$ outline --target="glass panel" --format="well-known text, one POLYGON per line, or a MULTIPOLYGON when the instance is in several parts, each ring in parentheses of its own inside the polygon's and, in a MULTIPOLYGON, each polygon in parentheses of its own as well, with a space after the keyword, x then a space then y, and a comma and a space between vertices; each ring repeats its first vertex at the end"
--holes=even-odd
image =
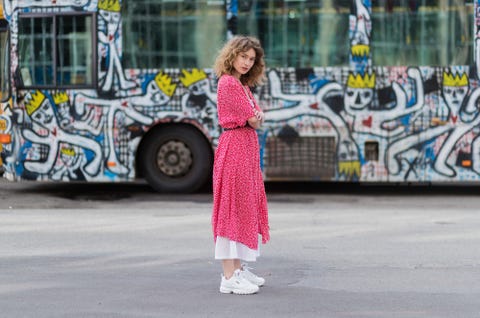
POLYGON ((123 63, 126 68, 208 68, 212 66, 217 52, 224 40, 226 31, 225 11, 223 1, 200 0, 196 1, 152 0, 123 0, 122 5, 123 43, 123 63))
POLYGON ((321 1, 305 0, 259 0, 257 1, 241 1, 239 8, 238 21, 238 34, 244 34, 253 35, 259 38, 265 50, 266 62, 269 67, 280 67, 344 66, 348 65, 349 43, 348 34, 349 19, 351 0, 325 0, 321 1))
POLYGON ((50 85, 54 84, 53 67, 54 67, 53 56, 53 17, 41 17, 37 18, 25 17, 19 18, 19 35, 18 42, 20 75, 24 86, 41 85, 50 85))
POLYGON ((57 81, 59 85, 85 85, 92 84, 92 63, 93 59, 92 50, 92 16, 64 16, 57 18, 57 81))
POLYGON ((473 6, 472 1, 458 0, 422 0, 418 1, 400 0, 373 0, 372 5, 372 56, 374 65, 408 65, 412 66, 431 65, 468 65, 473 63, 473 6))
POLYGON ((8 31, 5 29, 0 29, 0 101, 4 101, 8 99, 10 90, 9 63, 9 40, 8 31))

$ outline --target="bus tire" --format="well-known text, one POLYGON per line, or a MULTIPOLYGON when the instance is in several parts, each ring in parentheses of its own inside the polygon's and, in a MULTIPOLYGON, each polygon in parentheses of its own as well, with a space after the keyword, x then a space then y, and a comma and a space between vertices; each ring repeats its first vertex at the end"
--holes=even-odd
POLYGON ((191 126, 181 125, 169 125, 155 129, 148 134, 142 142, 139 149, 139 160, 140 168, 144 177, 152 188, 160 192, 186 193, 195 191, 205 185, 207 181, 211 180, 213 161, 213 154, 212 149, 208 141, 198 130, 191 126))

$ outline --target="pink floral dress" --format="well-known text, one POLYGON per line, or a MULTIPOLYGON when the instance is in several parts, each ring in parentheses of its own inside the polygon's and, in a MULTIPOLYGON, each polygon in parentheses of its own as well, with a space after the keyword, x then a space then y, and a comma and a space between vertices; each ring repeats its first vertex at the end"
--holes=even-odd
MULTIPOLYGON (((262 235, 262 243, 266 243, 269 239, 268 211, 265 190, 260 165, 260 157, 258 137, 256 131, 246 124, 248 119, 254 116, 254 111, 247 97, 246 90, 253 101, 255 100, 248 87, 243 88, 241 84, 234 76, 224 75, 219 79, 217 93, 217 106, 220 125, 227 130, 220 136, 215 155, 213 173, 213 203, 212 224, 215 241, 217 236, 224 237, 232 241, 239 242, 254 250, 258 250, 258 235, 262 235)), ((260 111, 259 106, 254 102, 255 107, 260 111)))

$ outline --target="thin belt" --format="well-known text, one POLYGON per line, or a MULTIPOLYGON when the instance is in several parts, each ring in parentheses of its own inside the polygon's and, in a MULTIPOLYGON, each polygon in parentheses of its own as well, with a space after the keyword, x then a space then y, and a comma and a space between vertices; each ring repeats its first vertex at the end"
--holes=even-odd
POLYGON ((231 128, 223 128, 224 131, 227 131, 234 130, 242 128, 249 127, 247 123, 246 125, 242 126, 238 126, 231 128))

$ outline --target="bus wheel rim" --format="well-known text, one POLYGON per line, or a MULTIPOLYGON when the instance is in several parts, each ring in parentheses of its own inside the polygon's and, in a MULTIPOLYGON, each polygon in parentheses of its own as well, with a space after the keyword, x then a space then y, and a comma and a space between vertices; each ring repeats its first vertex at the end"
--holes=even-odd
POLYGON ((170 177, 179 177, 183 176, 189 172, 193 161, 192 158, 192 153, 189 147, 184 143, 179 141, 175 141, 171 140, 161 145, 157 153, 157 165, 161 172, 166 175, 170 177))

